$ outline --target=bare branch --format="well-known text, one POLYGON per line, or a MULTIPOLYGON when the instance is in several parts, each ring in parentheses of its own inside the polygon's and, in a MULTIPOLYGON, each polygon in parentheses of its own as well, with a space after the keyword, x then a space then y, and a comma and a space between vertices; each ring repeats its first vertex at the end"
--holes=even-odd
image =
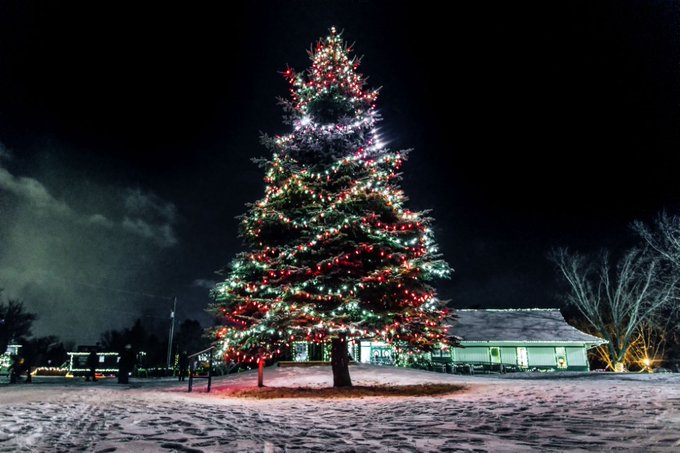
POLYGON ((668 279, 658 258, 651 257, 639 249, 631 249, 621 256, 615 267, 610 266, 609 253, 603 253, 599 256, 586 256, 570 253, 565 249, 555 249, 549 257, 557 266, 559 272, 569 286, 569 290, 566 296, 567 302, 575 306, 595 331, 609 342, 607 346, 608 353, 613 363, 622 363, 631 344, 638 333, 641 325, 651 322, 661 309, 671 306, 676 296, 678 278, 668 279))

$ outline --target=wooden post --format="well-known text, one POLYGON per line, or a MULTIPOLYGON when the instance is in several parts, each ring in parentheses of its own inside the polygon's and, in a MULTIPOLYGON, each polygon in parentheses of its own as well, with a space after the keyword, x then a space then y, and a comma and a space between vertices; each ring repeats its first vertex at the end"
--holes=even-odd
POLYGON ((258 359, 258 387, 262 387, 264 386, 263 381, 263 376, 265 359, 261 356, 258 359))
POLYGON ((193 376, 194 372, 193 374, 194 368, 193 359, 192 357, 189 367, 189 373, 188 388, 188 392, 192 392, 193 376))
POLYGON ((212 375, 213 361, 213 357, 212 350, 209 351, 210 356, 209 360, 208 379, 207 393, 208 392, 210 392, 211 388, 212 375))
POLYGON ((188 356, 189 364, 189 371, 188 392, 192 392, 193 384, 193 380, 197 378, 207 378, 208 380, 207 392, 210 392, 211 388, 213 369, 213 352, 215 349, 214 345, 206 349, 195 353, 188 356), (207 376, 200 375, 200 376, 195 374, 197 362, 199 357, 204 353, 209 353, 209 364, 207 376))

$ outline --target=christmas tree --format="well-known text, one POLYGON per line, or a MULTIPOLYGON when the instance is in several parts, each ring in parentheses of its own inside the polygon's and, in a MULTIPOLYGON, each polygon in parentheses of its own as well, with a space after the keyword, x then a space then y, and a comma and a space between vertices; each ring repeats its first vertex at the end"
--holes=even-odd
POLYGON ((421 212, 412 212, 404 207, 406 198, 398 186, 400 168, 406 157, 406 151, 390 152, 381 141, 375 127, 379 118, 375 108, 377 90, 366 89, 364 79, 357 71, 359 60, 350 56, 351 50, 334 29, 310 51, 311 67, 304 74, 288 69, 283 73, 290 83, 291 99, 282 101, 293 130, 289 135, 263 138, 274 155, 259 162, 265 171, 265 197, 252 205, 242 218, 241 231, 249 250, 237 255, 225 273, 227 279, 212 290, 211 312, 223 321, 215 331, 226 359, 250 363, 285 353, 295 341, 331 344, 331 359, 335 386, 350 386, 348 342, 363 339, 377 339, 391 343, 399 354, 410 354, 452 344, 444 319, 450 315, 428 282, 448 275, 451 269, 439 257, 430 226, 431 219, 421 212))

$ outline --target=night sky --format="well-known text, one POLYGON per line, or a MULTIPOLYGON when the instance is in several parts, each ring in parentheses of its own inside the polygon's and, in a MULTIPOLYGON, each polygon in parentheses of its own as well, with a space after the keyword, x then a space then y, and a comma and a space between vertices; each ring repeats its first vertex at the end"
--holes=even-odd
POLYGON ((0 287, 40 316, 34 333, 92 344, 105 329, 126 327, 139 315, 166 325, 172 296, 178 296, 178 319, 197 318, 207 325, 208 289, 221 269, 241 247, 235 217, 264 194, 263 174, 249 159, 268 154, 259 143, 259 133, 287 133, 275 97, 287 95, 287 85, 279 70, 308 67, 306 50, 334 24, 364 57, 361 69, 372 86, 380 86, 381 135, 394 149, 414 148, 404 169, 403 185, 411 210, 433 209, 436 238, 446 259, 456 270, 452 280, 439 283, 440 297, 455 307, 558 307, 556 276, 545 256, 552 246, 566 245, 584 251, 623 246, 634 240, 628 225, 634 219, 651 220, 660 209, 677 210, 680 199, 679 158, 680 3, 674 2, 498 2, 454 3, 453 12, 440 11, 439 2, 244 2, 247 6, 155 8, 134 4, 0 2, 0 287))

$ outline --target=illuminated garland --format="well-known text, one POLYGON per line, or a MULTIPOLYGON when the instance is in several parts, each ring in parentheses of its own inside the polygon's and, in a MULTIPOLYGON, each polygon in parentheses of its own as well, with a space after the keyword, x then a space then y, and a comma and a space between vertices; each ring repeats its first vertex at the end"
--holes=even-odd
POLYGON ((359 60, 347 57, 351 49, 344 43, 340 35, 333 26, 325 40, 319 40, 311 56, 312 64, 307 73, 307 78, 289 68, 283 73, 291 85, 290 93, 296 108, 303 114, 308 113, 309 106, 321 96, 330 94, 340 101, 348 103, 354 107, 355 113, 358 117, 367 110, 375 107, 374 103, 377 98, 377 91, 363 91, 365 82, 363 78, 356 70, 359 65, 359 60))
POLYGON ((350 340, 377 339, 393 344, 398 351, 409 352, 426 350, 452 343, 442 322, 449 315, 428 281, 449 276, 450 268, 439 257, 430 226, 431 219, 421 212, 412 212, 404 208, 405 198, 397 183, 406 152, 390 152, 380 138, 375 125, 379 118, 375 110, 377 91, 364 89, 364 78, 356 70, 359 62, 348 55, 350 51, 334 28, 330 35, 319 41, 311 54, 312 66, 304 75, 288 69, 283 73, 291 85, 293 133, 267 141, 273 152, 272 158, 264 163, 265 198, 253 204, 241 221, 242 234, 250 250, 237 255, 226 273, 226 279, 213 288, 211 310, 223 323, 215 332, 226 358, 251 363, 259 356, 272 357, 288 350, 294 341, 322 343, 340 334, 346 335, 350 340))

